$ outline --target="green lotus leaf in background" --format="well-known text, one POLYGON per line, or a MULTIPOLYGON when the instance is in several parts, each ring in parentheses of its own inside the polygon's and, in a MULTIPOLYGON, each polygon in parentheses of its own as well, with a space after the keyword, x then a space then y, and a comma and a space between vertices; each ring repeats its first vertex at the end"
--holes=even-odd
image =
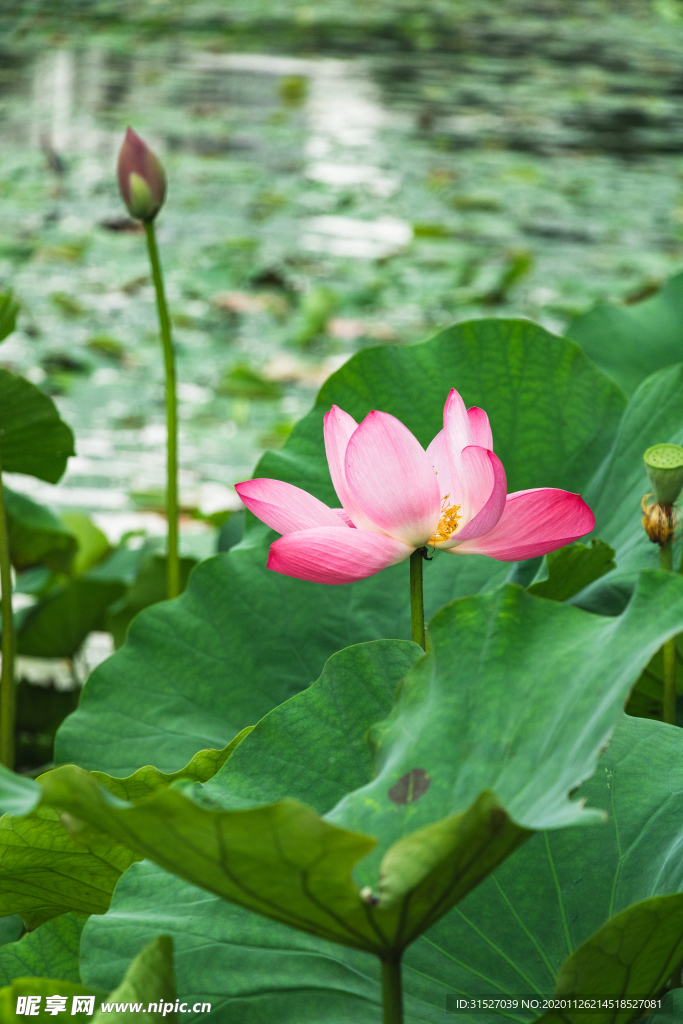
POLYGON ((19 940, 0 947, 0 986, 8 985, 15 979, 31 976, 80 983, 79 960, 81 934, 87 917, 68 913, 55 918, 26 934, 19 940))
POLYGON ((218 772, 244 739, 252 731, 252 727, 248 727, 243 730, 223 749, 204 749, 195 754, 187 765, 179 771, 171 774, 166 774, 151 766, 146 766, 138 770, 127 778, 114 778, 100 772, 92 772, 93 777, 112 794, 122 800, 137 800, 175 782, 187 780, 193 782, 206 783, 218 772))
POLYGON ((175 996, 172 938, 162 935, 144 947, 132 961, 120 985, 108 997, 101 991, 81 985, 78 967, 79 940, 84 921, 68 915, 47 924, 15 943, 14 959, 7 958, 0 965, 0 1018, 1 1024, 18 1024, 24 1017, 16 1013, 18 996, 37 995, 41 997, 38 1010, 32 1014, 39 1022, 53 1020, 55 1016, 43 1001, 43 997, 58 995, 66 998, 66 1007, 60 1012, 81 1016, 73 1008, 72 997, 82 995, 94 995, 96 1010, 91 1019, 99 1024, 104 1021, 141 1020, 154 1023, 164 1020, 176 1024, 175 996), (17 974, 23 967, 25 974, 17 974))
POLYGON ((100 530, 89 516, 84 513, 75 511, 66 511, 61 514, 60 519, 76 538, 78 543, 78 548, 71 571, 75 575, 81 575, 100 563, 111 553, 112 549, 107 536, 100 530))
POLYGON ((169 936, 159 936, 141 950, 132 962, 122 982, 106 999, 111 1008, 107 1012, 100 1008, 93 1017, 93 1024, 104 1024, 109 1021, 118 1024, 127 1021, 143 1020, 148 1024, 157 1024, 161 1021, 177 1024, 178 1016, 174 1006, 176 998, 173 965, 173 942, 169 936), (127 1004, 138 1004, 140 1009, 133 1011, 127 1004), (154 1004, 158 1009, 148 1010, 149 1004, 154 1004))
MULTIPOLYGON (((595 821, 601 814, 567 798, 595 769, 598 754, 621 714, 624 699, 645 663, 666 638, 683 627, 683 579, 671 573, 645 573, 627 611, 616 619, 598 618, 563 604, 536 599, 517 587, 501 587, 492 594, 456 601, 430 622, 433 652, 420 659, 401 685, 397 701, 387 721, 372 731, 379 764, 373 781, 347 795, 323 818, 292 797, 264 806, 223 811, 232 805, 231 759, 206 787, 164 788, 132 805, 116 801, 92 776, 75 767, 60 768, 41 777, 44 803, 110 835, 116 842, 232 902, 314 934, 386 957, 401 951, 479 883, 533 831, 595 821), (358 891, 357 884, 371 888, 372 900, 358 891)), ((235 765, 247 754, 258 727, 237 747, 235 765)), ((310 691, 291 700, 288 707, 304 706, 310 691)), ((337 663, 354 656, 354 649, 337 654, 337 663)))
MULTIPOLYGON (((651 718, 662 722, 663 718, 664 675, 663 651, 659 650, 653 657, 644 670, 632 692, 626 707, 627 713, 638 717, 651 718)), ((677 725, 683 726, 683 702, 680 697, 683 690, 683 635, 679 635, 676 639, 676 651, 678 664, 677 671, 677 702, 676 707, 677 725)))
MULTIPOLYGON (((683 443, 683 366, 677 365, 654 374, 641 385, 631 399, 613 443, 600 469, 583 495, 596 516, 595 534, 615 549, 617 568, 603 576, 571 600, 584 608, 604 614, 618 614, 626 604, 640 569, 655 567, 659 561, 659 548, 649 541, 642 526, 641 499, 651 488, 644 468, 643 453, 649 446, 662 442, 683 443)), ((681 546, 678 540, 674 547, 674 563, 679 564, 681 546)))
MULTIPOLYGON (((683 732, 660 723, 622 717, 594 776, 578 792, 590 807, 605 809, 605 822, 589 827, 560 829, 536 834, 458 905, 406 950, 403 970, 407 1024, 449 1024, 454 1018, 446 1003, 458 997, 552 996, 564 962, 607 923, 635 903, 683 891, 683 867, 678 851, 683 840, 683 732)), ((234 1024, 319 1024, 322 1011, 328 1024, 379 1024, 382 1018, 379 970, 374 958, 296 931, 223 902, 145 860, 132 866, 121 879, 107 915, 89 918, 83 937, 81 967, 84 979, 96 987, 109 988, 121 979, 133 954, 163 927, 174 936, 178 994, 187 1000, 212 999, 216 1019, 234 1024)), ((291 766, 272 758, 270 779, 261 778, 270 798, 290 794, 305 798, 323 812, 332 795, 319 768, 316 787, 313 772, 298 773, 298 748, 292 745, 291 766)), ((306 753, 313 770, 330 756, 323 729, 314 729, 306 753)), ((249 745, 245 743, 224 778, 233 778, 239 795, 247 779, 249 745)), ((456 1019, 489 1024, 509 1017, 460 1014, 456 1019)), ((354 786, 358 775, 349 759, 348 787, 354 786)), ((609 1024, 611 1017, 591 1018, 591 1024, 609 1024)), ((256 744, 265 721, 251 734, 256 744)), ((606 975, 619 992, 620 979, 606 975)), ((532 1020, 535 1014, 517 1014, 520 1020, 532 1020)), ((665 958, 655 968, 664 970, 665 958)))
MULTIPOLYGON (((37 783, 5 771, 2 775, 2 788, 14 817, 7 813, 0 818, 0 915, 19 914, 32 929, 56 916, 72 910, 82 914, 103 913, 108 907, 113 890, 121 874, 136 858, 126 846, 112 842, 108 836, 93 830, 79 830, 74 837, 66 831, 57 812, 48 807, 35 807, 41 791, 37 783), (12 786, 15 794, 13 802, 8 799, 12 786)), ((164 775, 148 765, 126 779, 113 779, 101 773, 95 773, 96 780, 118 799, 139 799, 178 780, 206 783, 219 769, 250 730, 244 730, 224 750, 200 750, 183 769, 174 775, 164 775)))
POLYGON ((11 290, 0 293, 0 343, 15 330, 16 320, 20 307, 11 290))
MULTIPOLYGON (((84 513, 68 512, 59 518, 24 495, 12 493, 5 487, 13 560, 19 568, 31 567, 18 579, 17 588, 23 592, 37 595, 38 599, 32 607, 24 608, 15 618, 18 652, 25 655, 54 658, 72 658, 92 630, 113 631, 115 641, 123 642, 128 624, 140 609, 165 598, 165 558, 142 549, 132 550, 125 545, 113 550, 103 532, 84 513), (49 569, 64 571, 54 576, 49 569)), ((181 562, 181 586, 185 587, 189 573, 196 563, 196 559, 184 558, 181 562)))
MULTIPOLYGON (((23 1024, 25 1017, 16 1013, 19 997, 38 996, 40 1009, 32 1018, 35 1024, 47 1024, 56 1018, 45 1009, 44 999, 57 994, 67 998, 66 1006, 72 1008, 72 1000, 74 996, 102 995, 78 983, 39 977, 25 977, 16 979, 7 986, 0 988, 0 1024, 23 1024)), ((87 1012, 83 1011, 76 1014, 76 1020, 89 1019, 87 1012)))
POLYGON ((35 565, 42 564, 53 570, 67 572, 73 562, 78 544, 76 536, 62 520, 46 506, 37 503, 27 496, 3 487, 8 529, 11 561, 16 570, 20 572, 35 565))
POLYGON ((614 560, 615 550, 599 539, 593 539, 589 545, 578 542, 552 552, 547 555, 532 582, 527 588, 530 593, 550 600, 563 601, 567 600, 616 567, 614 560))
POLYGON ((0 947, 16 941, 21 937, 24 929, 23 923, 18 915, 12 915, 12 916, 0 918, 0 947))
POLYGON ((582 346, 589 358, 608 374, 630 395, 650 374, 680 361, 683 350, 683 274, 677 274, 654 296, 631 306, 619 306, 603 302, 573 321, 566 333, 582 346))
POLYGON ((2 793, 2 810, 4 814, 21 816, 31 813, 40 801, 41 791, 39 784, 33 779, 25 775, 19 775, 0 764, 0 785, 2 793))
POLYGON ((107 608, 126 590, 121 580, 93 578, 90 574, 112 552, 108 540, 87 515, 73 511, 58 517, 48 508, 4 487, 12 561, 16 568, 25 570, 17 582, 17 590, 36 595, 37 602, 15 616, 18 653, 44 657, 73 657, 91 630, 104 628, 107 608))
POLYGON ((24 616, 17 631, 17 652, 23 655, 52 658, 72 658, 92 630, 104 630, 106 613, 110 605, 124 594, 125 586, 117 582, 104 583, 84 577, 79 577, 59 586, 24 616))
MULTIPOLYGON (((335 651, 358 642, 410 636, 407 563, 392 567, 375 577, 343 587, 326 587, 283 577, 265 569, 270 531, 254 527, 238 547, 197 567, 182 599, 142 612, 134 621, 125 647, 95 671, 85 687, 79 709, 63 725, 57 737, 56 759, 123 775, 148 762, 173 772, 201 746, 222 746, 239 731, 312 682, 335 651), (143 694, 150 689, 161 698, 152 707, 143 694)), ((255 473, 290 480, 336 505, 324 456, 322 417, 334 402, 359 418, 375 407, 398 415, 426 445, 442 426, 443 406, 451 386, 459 388, 468 404, 480 404, 491 416, 496 448, 508 472, 509 489, 546 485, 585 489, 615 432, 625 403, 621 391, 588 361, 575 343, 554 336, 527 321, 484 320, 458 325, 417 346, 385 346, 361 351, 326 382, 312 411, 295 427, 282 452, 265 454, 255 473)), ((454 598, 492 587, 506 579, 512 567, 482 556, 455 557, 438 553, 425 572, 425 602, 428 616, 454 598)), ((531 571, 513 579, 526 584, 537 570, 531 571)))
POLYGON ((25 379, 6 370, 0 368, 0 463, 2 471, 28 474, 50 483, 56 483, 63 474, 69 457, 74 454, 74 439, 71 429, 60 418, 54 402, 40 389, 25 379))

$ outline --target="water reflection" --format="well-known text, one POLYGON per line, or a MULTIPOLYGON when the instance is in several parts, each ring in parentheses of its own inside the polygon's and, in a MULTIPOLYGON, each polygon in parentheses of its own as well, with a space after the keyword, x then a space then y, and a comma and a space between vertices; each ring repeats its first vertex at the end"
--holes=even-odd
POLYGON ((653 78, 630 78, 630 105, 646 111, 645 119, 618 115, 620 72, 601 69, 598 85, 562 51, 526 54, 522 77, 518 56, 371 55, 349 59, 215 52, 172 40, 145 43, 99 39, 47 49, 26 45, 9 68, 0 100, 5 144, 0 159, 0 283, 13 283, 25 305, 20 330, 2 345, 0 359, 48 389, 77 433, 80 451, 59 488, 19 479, 17 485, 57 504, 97 510, 115 533, 115 517, 136 516, 153 531, 164 527, 157 514, 164 482, 162 380, 153 299, 142 239, 123 214, 112 173, 124 126, 130 121, 165 158, 172 187, 159 225, 180 366, 181 496, 186 510, 235 506, 234 482, 249 475, 262 448, 282 444, 293 421, 307 410, 320 383, 359 345, 417 341, 452 321, 478 315, 525 315, 558 330, 597 297, 626 295, 671 273, 681 259, 678 158, 662 154, 664 128, 678 125, 670 97, 652 100, 653 78), (613 158, 617 139, 641 146, 639 163, 613 158))

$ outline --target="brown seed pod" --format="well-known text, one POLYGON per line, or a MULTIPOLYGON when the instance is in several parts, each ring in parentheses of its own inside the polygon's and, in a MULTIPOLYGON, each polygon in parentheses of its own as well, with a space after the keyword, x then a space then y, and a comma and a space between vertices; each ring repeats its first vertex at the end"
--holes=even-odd
POLYGON ((677 518, 673 505, 663 505, 656 501, 647 502, 654 495, 646 494, 643 498, 641 504, 643 512, 643 525, 651 542, 663 546, 673 534, 677 523, 677 518))

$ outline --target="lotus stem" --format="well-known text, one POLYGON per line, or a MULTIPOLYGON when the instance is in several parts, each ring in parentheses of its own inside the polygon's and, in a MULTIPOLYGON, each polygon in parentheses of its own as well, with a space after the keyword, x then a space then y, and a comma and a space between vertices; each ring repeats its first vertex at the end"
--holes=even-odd
POLYGON ((410 593, 412 636, 413 641, 418 644, 425 650, 426 644, 423 587, 423 549, 417 549, 410 557, 410 593))
POLYGON ((0 677, 0 763, 13 770, 15 755, 14 745, 15 717, 14 644, 14 636, 12 606, 12 585, 9 540, 0 466, 0 607, 2 618, 2 667, 0 677))
POLYGON ((178 437, 175 358, 171 334, 171 329, 153 220, 144 223, 155 290, 165 369, 167 432, 167 466, 166 507, 168 538, 167 569, 167 595, 169 599, 176 597, 180 592, 180 569, 178 545, 178 470, 177 457, 178 437))
MULTIPOLYGON (((663 721, 671 725, 676 725, 676 640, 674 636, 662 646, 663 664, 663 721)), ((672 535, 670 534, 660 548, 660 565, 662 569, 671 571, 673 567, 672 556, 672 535)))
POLYGON ((404 1019, 403 1012, 402 982, 401 969, 401 957, 399 953, 391 958, 382 959, 382 987, 383 1009, 383 1024, 403 1024, 404 1019))

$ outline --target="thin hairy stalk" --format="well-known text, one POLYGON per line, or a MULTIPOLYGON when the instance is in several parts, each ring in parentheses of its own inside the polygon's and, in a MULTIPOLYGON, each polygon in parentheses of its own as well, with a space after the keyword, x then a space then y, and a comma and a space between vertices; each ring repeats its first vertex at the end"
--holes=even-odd
POLYGON ((168 598, 176 597, 180 592, 180 568, 178 544, 178 470, 177 457, 178 437, 175 358, 171 335, 171 329, 153 221, 144 223, 155 290, 165 370, 167 431, 167 468, 166 509, 168 529, 167 580, 167 592, 168 598))
POLYGON ((426 646, 423 587, 423 549, 417 549, 410 557, 410 592, 412 639, 425 650, 426 646))
POLYGON ((12 589, 11 568, 8 532, 0 465, 0 607, 2 619, 2 667, 0 677, 0 763, 11 769, 14 767, 15 695, 14 664, 14 635, 12 611, 12 589))
MULTIPOLYGON (((663 661, 663 719, 665 723, 676 725, 676 642, 675 637, 667 641, 662 647, 663 661)), ((660 565, 662 569, 672 571, 672 539, 671 534, 660 548, 660 565)))
POLYGON ((382 959, 382 986, 383 1008, 383 1024, 403 1024, 404 1019, 403 1012, 402 982, 401 969, 401 954, 394 954, 393 956, 382 959))

